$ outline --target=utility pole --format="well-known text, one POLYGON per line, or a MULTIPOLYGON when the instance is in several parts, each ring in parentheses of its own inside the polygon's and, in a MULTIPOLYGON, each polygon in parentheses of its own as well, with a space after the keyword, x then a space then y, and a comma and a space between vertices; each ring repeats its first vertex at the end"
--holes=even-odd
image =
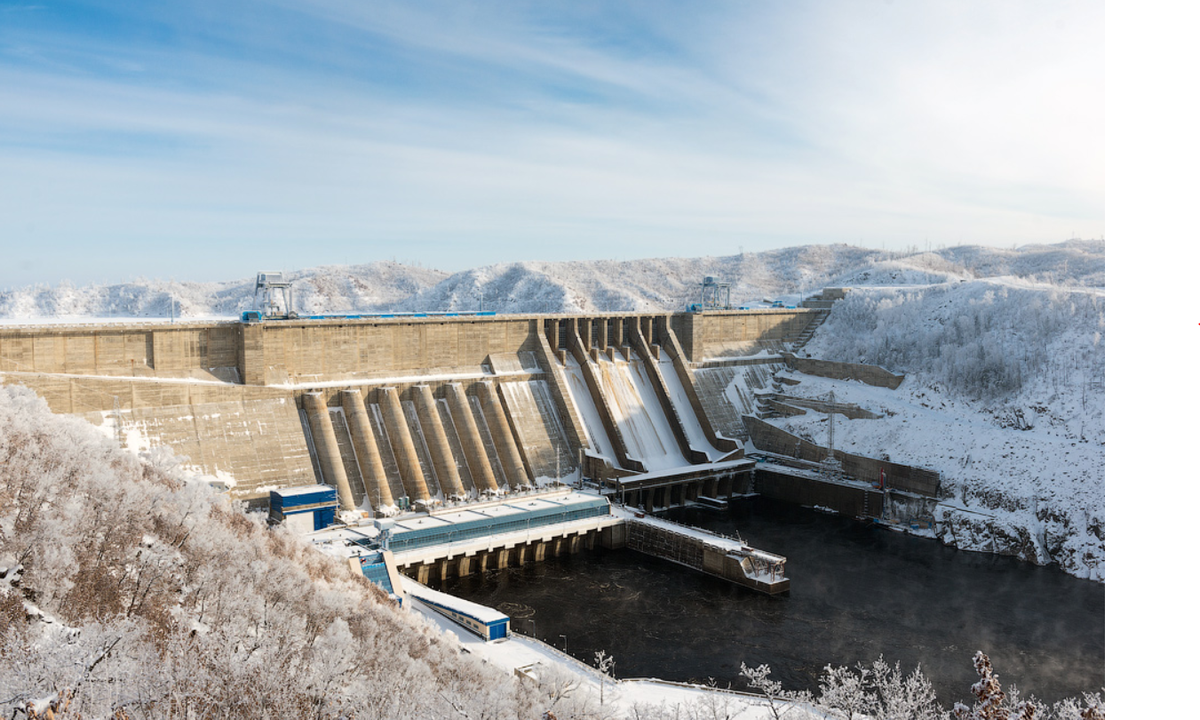
POLYGON ((841 472, 841 464, 836 458, 834 451, 834 409, 835 395, 832 389, 829 394, 827 413, 828 431, 827 454, 825 458, 821 463, 823 473, 830 481, 838 479, 841 472))
POLYGON ((834 454, 834 413, 833 406, 835 399, 834 391, 831 390, 829 395, 828 424, 828 443, 827 462, 836 462, 834 454))

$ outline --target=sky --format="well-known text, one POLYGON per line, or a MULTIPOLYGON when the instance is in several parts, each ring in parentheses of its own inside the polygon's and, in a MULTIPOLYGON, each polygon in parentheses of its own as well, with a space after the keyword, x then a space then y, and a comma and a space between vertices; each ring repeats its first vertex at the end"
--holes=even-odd
POLYGON ((0 289, 36 284, 118 282, 139 277, 199 281, 248 277, 259 270, 392 260, 452 271, 511 261, 725 255, 812 243, 845 243, 896 250, 974 244, 1012 246, 1105 235, 1104 6, 1098 2, 883 0, 759 2, 392 2, 385 0, 198 0, 191 2, 0 2, 0 289))

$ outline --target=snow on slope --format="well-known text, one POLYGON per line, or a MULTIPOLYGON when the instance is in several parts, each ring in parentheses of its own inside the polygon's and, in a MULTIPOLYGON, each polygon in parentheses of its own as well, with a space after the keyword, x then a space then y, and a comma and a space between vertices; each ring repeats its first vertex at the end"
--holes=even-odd
POLYGON ((484 307, 502 312, 653 312, 682 310, 687 303, 698 300, 699 284, 705 276, 715 276, 731 284, 731 301, 740 304, 796 293, 801 287, 820 287, 823 282, 850 267, 865 263, 878 252, 846 246, 801 246, 766 252, 703 258, 656 258, 624 261, 530 262, 491 266, 457 274, 409 301, 404 310, 466 310, 478 308, 480 287, 484 294, 484 307))
POLYGON ((894 253, 874 253, 856 265, 841 264, 810 289, 815 290, 823 286, 856 286, 919 285, 988 278, 1012 278, 1023 284, 1104 288, 1104 245, 1102 241, 1073 240, 1053 245, 1034 245, 1011 249, 974 246, 963 246, 930 252, 894 253))
MULTIPOLYGON (((861 280, 835 308, 803 352, 821 359, 879 365, 907 377, 896 391, 799 375, 800 384, 783 389, 789 394, 813 398, 834 390, 839 401, 856 403, 885 417, 878 420, 835 420, 836 446, 848 451, 938 470, 951 499, 942 505, 939 533, 944 541, 962 548, 1015 553, 1038 563, 1055 562, 1074 575, 1103 581, 1105 548, 1105 296, 1103 282, 1103 246, 1059 247, 1034 258, 1017 254, 1006 259, 993 252, 960 269, 945 268, 946 257, 912 258, 860 270, 842 279, 861 280), (1008 275, 975 279, 970 275, 988 270, 1008 275)), ((812 414, 773 422, 823 443, 827 427, 824 416, 812 414)))
MULTIPOLYGON (((185 318, 233 317, 254 306, 254 282, 252 278, 220 282, 200 283, 141 279, 123 284, 75 286, 65 281, 56 287, 36 286, 0 291, 0 318, 11 320, 32 320, 109 317, 185 318)), ((377 262, 358 266, 331 266, 308 269, 285 275, 293 283, 294 309, 303 314, 342 312, 379 312, 394 309, 398 303, 444 280, 448 273, 436 270, 412 267, 390 262, 377 262)))
MULTIPOLYGON (((838 245, 801 246, 721 257, 640 259, 623 261, 527 262, 487 266, 453 274, 389 262, 313 268, 286 274, 294 283, 295 310, 304 313, 469 310, 483 308, 504 313, 543 312, 676 311, 697 298, 699 282, 709 274, 731 283, 731 300, 736 304, 752 303, 767 297, 798 301, 826 286, 936 283, 956 279, 1011 276, 1022 281, 1088 287, 1103 287, 1103 244, 1095 241, 1075 241, 1051 246, 1029 246, 1011 250, 976 247, 962 247, 923 253, 898 253, 838 245)), ((141 280, 116 285, 38 286, 0 291, 0 318, 15 320, 78 317, 171 317, 173 299, 176 317, 232 317, 253 306, 253 279, 208 283, 141 280)))

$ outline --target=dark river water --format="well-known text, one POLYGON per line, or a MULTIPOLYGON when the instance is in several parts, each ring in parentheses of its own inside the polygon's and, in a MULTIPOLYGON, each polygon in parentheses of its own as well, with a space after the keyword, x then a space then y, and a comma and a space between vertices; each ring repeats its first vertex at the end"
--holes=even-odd
POLYGON ((1009 558, 953 550, 933 540, 912 537, 852 520, 759 499, 724 513, 692 508, 667 517, 729 535, 739 534, 749 545, 786 556, 791 593, 771 598, 695 571, 630 551, 596 550, 532 565, 447 581, 442 589, 510 614, 513 630, 542 639, 591 664, 597 649, 616 657, 616 676, 701 681, 744 687, 738 680, 739 666, 768 663, 785 688, 817 690, 823 666, 868 663, 881 655, 907 672, 920 665, 944 706, 968 700, 974 651, 986 651, 1005 689, 1012 685, 1047 702, 1104 688, 1104 586, 1009 558))

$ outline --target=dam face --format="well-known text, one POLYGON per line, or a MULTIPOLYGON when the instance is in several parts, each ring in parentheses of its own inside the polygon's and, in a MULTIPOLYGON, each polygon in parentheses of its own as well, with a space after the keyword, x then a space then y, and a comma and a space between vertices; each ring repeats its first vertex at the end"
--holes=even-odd
POLYGON ((801 336, 818 314, 804 308, 664 314, 544 315, 303 319, 246 324, 234 322, 13 326, 0 329, 0 382, 32 387, 55 412, 76 414, 109 428, 122 443, 137 449, 169 446, 190 467, 229 482, 233 498, 263 505, 271 490, 323 483, 336 488, 341 509, 371 515, 390 508, 487 499, 554 480, 595 479, 627 503, 651 510, 748 491, 751 462, 743 457, 742 442, 748 435, 740 417, 752 408, 754 389, 761 389, 783 362, 778 352, 801 336))

